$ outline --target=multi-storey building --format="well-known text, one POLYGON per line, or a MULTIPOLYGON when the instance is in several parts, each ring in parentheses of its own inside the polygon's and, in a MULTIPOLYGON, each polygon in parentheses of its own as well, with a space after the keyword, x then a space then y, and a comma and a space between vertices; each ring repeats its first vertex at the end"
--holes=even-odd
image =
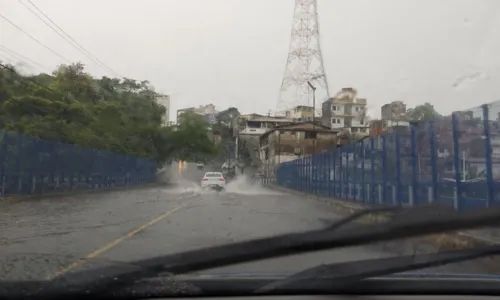
POLYGON ((363 98, 359 98, 355 89, 351 88, 344 88, 334 96, 322 104, 322 115, 321 120, 322 124, 331 128, 332 129, 345 129, 352 133, 368 134, 369 122, 366 112, 367 100, 363 98))
POLYGON ((298 106, 285 111, 285 117, 292 120, 296 122, 305 121, 312 121, 314 116, 314 110, 312 106, 298 106))
POLYGON ((216 117, 219 112, 215 109, 215 105, 211 104, 208 104, 208 105, 196 107, 191 107, 177 110, 177 123, 181 123, 181 115, 186 112, 190 111, 200 115, 204 116, 209 123, 214 123, 216 119, 216 117))

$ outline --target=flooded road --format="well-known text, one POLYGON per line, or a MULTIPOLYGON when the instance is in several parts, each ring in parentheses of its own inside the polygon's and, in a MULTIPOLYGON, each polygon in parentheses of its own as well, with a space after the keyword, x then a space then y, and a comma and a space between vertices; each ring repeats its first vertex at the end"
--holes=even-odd
MULTIPOLYGON (((225 192, 201 191, 198 182, 205 171, 192 168, 173 176, 169 186, 64 197, 54 199, 28 200, 1 206, 0 232, 0 273, 3 279, 20 280, 49 278, 78 270, 90 261, 94 267, 127 263, 140 259, 271 235, 322 228, 340 219, 329 205, 319 201, 307 200, 300 196, 267 189, 259 185, 251 185, 247 179, 239 178, 229 183, 225 192)), ((395 255, 370 247, 354 247, 280 258, 231 266, 204 272, 295 272, 320 264, 395 255)))

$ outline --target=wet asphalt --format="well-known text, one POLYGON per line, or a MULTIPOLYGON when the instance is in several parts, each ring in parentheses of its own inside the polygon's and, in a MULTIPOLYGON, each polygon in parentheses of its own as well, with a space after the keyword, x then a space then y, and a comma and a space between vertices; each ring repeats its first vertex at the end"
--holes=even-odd
MULTIPOLYGON (((180 175, 174 167, 171 184, 162 187, 43 199, 35 199, 0 205, 0 279, 20 280, 49 278, 78 270, 89 264, 95 267, 129 263, 135 260, 265 236, 322 228, 340 219, 331 206, 319 201, 305 199, 299 196, 251 185, 244 180, 237 180, 228 184, 227 191, 222 193, 201 191, 198 182, 206 170, 198 170, 191 164, 180 175)), ((282 273, 295 272, 320 264, 396 255, 379 247, 353 247, 319 252, 242 264, 206 271, 205 273, 237 272, 252 273, 282 273)), ((436 272, 483 272, 471 264, 432 269, 436 272)))

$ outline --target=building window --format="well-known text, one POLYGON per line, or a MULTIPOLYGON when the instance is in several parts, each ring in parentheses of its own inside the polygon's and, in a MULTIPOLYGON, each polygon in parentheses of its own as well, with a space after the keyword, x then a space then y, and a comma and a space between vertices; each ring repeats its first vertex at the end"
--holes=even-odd
POLYGON ((332 119, 331 123, 334 124, 340 124, 341 122, 341 120, 337 118, 332 118, 332 119))
POLYGON ((336 105, 332 105, 332 111, 337 111, 338 109, 338 107, 336 105))
POLYGON ((305 134, 305 139, 316 139, 317 135, 317 132, 312 132, 306 131, 305 134))

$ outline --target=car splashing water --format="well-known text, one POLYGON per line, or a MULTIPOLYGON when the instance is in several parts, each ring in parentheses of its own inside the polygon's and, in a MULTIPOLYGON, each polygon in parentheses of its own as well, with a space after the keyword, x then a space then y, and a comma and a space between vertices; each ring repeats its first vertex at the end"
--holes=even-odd
POLYGON ((172 193, 192 193, 206 195, 217 194, 221 193, 232 195, 279 195, 280 193, 267 188, 261 183, 260 178, 254 179, 249 175, 242 174, 237 176, 233 179, 226 178, 226 185, 224 190, 220 191, 209 189, 202 189, 200 182, 206 172, 219 172, 219 170, 214 170, 209 166, 205 166, 202 168, 198 168, 194 163, 188 163, 184 165, 173 164, 169 169, 168 174, 168 180, 170 187, 167 189, 172 193))

